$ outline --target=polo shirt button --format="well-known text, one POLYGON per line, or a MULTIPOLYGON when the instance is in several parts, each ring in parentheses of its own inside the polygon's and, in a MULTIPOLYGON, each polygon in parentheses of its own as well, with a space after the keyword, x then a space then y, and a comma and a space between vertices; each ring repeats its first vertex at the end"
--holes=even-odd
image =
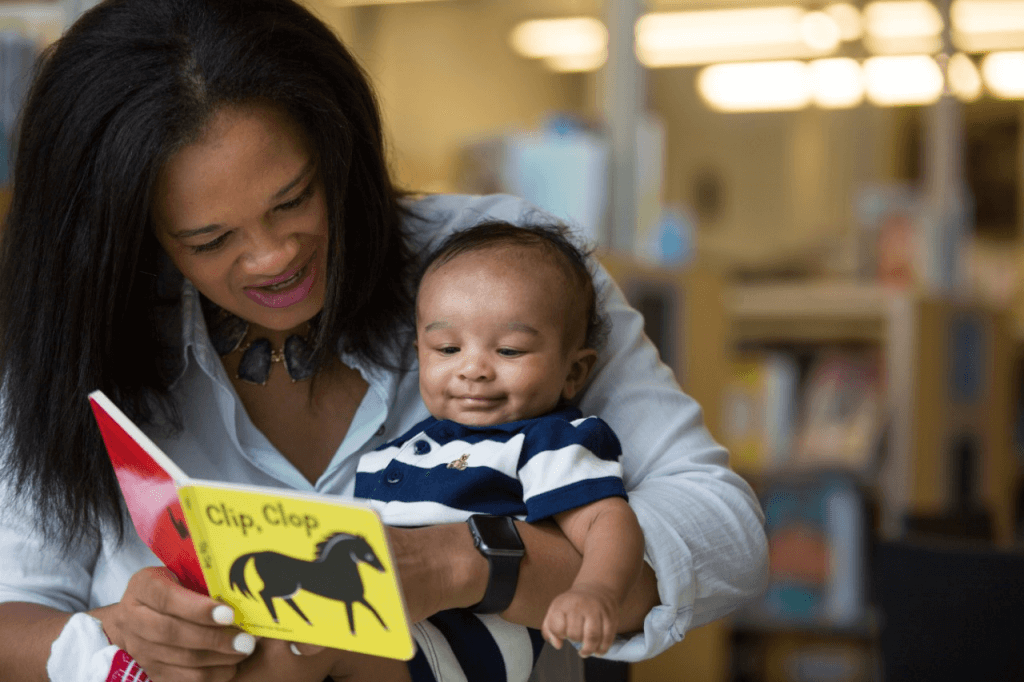
POLYGON ((414 452, 418 455, 422 455, 427 454, 431 450, 431 446, 429 442, 425 440, 419 440, 414 443, 414 452))
POLYGON ((386 483, 393 485, 396 484, 402 480, 402 473, 397 470, 393 470, 388 472, 385 479, 386 483))
POLYGON ((375 436, 379 436, 378 437, 383 435, 385 431, 385 426, 383 423, 377 430, 375 433, 375 436))

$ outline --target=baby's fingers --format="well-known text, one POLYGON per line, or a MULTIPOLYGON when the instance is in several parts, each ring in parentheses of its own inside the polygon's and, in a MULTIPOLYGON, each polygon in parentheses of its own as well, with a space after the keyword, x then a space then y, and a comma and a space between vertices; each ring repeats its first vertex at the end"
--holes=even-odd
POLYGON ((562 645, 562 641, 566 634, 566 616, 564 612, 559 610, 549 610, 542 624, 542 634, 545 640, 551 644, 556 649, 560 649, 562 645))
POLYGON ((589 617, 584 617, 583 622, 580 628, 580 634, 579 641, 581 645, 579 651, 580 656, 585 658, 599 651, 600 645, 602 641, 603 632, 602 619, 591 616, 589 617))

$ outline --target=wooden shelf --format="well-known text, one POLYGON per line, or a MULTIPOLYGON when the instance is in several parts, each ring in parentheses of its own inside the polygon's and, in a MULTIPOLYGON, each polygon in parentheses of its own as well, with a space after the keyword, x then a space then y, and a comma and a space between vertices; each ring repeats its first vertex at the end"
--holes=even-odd
POLYGON ((887 327, 895 302, 907 296, 879 285, 842 282, 821 282, 817 283, 799 283, 732 285, 727 294, 733 335, 737 341, 854 342, 879 342, 885 340, 887 327))

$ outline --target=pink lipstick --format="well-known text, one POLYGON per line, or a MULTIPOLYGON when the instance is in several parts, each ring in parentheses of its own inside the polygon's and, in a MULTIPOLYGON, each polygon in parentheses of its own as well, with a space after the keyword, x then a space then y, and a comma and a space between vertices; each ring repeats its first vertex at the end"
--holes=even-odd
POLYGON ((295 304, 306 298, 312 289, 316 279, 317 272, 314 255, 303 267, 285 273, 262 283, 257 287, 250 287, 245 289, 245 294, 259 305, 272 308, 284 308, 295 304), (287 283, 283 288, 281 283, 287 283))

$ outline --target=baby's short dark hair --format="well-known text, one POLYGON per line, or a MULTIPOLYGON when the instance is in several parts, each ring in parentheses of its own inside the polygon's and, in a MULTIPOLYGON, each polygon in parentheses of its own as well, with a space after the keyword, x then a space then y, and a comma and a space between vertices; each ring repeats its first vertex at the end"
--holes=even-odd
POLYGON ((574 288, 585 309, 586 328, 584 335, 584 347, 599 350, 605 343, 609 329, 609 323, 603 311, 600 296, 593 283, 593 275, 587 259, 593 251, 578 244, 565 226, 555 223, 545 223, 541 222, 517 225, 503 221, 491 220, 452 233, 432 249, 422 262, 417 283, 429 272, 438 268, 460 255, 476 251, 509 247, 536 248, 548 254, 574 288))

